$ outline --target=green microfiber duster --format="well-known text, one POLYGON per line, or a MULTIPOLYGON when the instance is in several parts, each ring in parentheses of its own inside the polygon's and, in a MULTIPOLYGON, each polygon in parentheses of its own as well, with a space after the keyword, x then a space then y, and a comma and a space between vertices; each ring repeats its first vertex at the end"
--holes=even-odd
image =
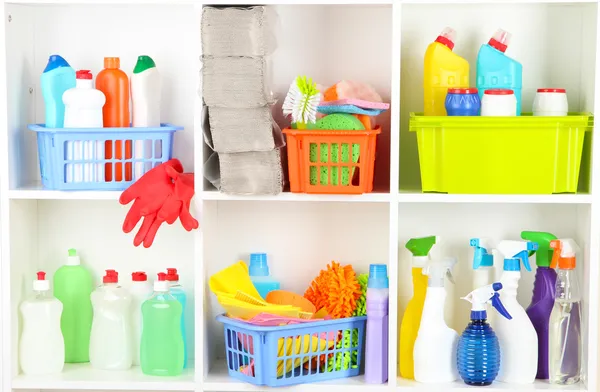
POLYGON ((367 314, 366 309, 366 298, 368 281, 369 275, 367 274, 360 274, 357 278, 361 288, 361 295, 357 302, 357 306, 352 316, 364 316, 367 314))
POLYGON ((342 338, 337 342, 336 347, 337 349, 346 348, 353 348, 353 350, 348 350, 343 352, 339 352, 329 358, 327 362, 327 372, 346 370, 353 368, 358 368, 358 348, 359 344, 358 335, 358 329, 354 329, 350 330, 344 330, 342 338))

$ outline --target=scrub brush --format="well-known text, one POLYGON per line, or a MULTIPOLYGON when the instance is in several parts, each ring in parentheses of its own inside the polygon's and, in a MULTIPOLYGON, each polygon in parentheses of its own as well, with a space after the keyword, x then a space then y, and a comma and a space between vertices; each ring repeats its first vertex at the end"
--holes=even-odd
POLYGON ((369 276, 368 274, 360 274, 357 279, 361 289, 361 295, 357 302, 357 307, 354 312, 352 316, 365 316, 367 312, 366 311, 366 300, 367 288, 369 276))
POLYGON ((316 123, 317 112, 317 108, 321 100, 321 94, 312 79, 305 76, 298 76, 291 84, 287 95, 282 106, 283 114, 292 117, 292 128, 295 124, 296 129, 307 129, 307 124, 312 124, 316 123))

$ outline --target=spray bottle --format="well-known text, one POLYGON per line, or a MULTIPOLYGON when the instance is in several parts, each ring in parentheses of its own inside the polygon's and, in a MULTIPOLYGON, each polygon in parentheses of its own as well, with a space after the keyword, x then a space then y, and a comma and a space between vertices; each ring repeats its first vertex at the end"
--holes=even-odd
POLYGON ((453 284, 451 269, 457 261, 455 258, 446 258, 441 261, 431 261, 423 269, 422 274, 428 276, 428 284, 421 322, 414 348, 414 372, 416 381, 424 383, 447 383, 455 381, 458 377, 456 358, 458 335, 456 331, 448 327, 444 319, 444 310, 447 293, 444 284, 446 275, 453 284))
POLYGON ((427 287, 427 276, 422 274, 422 269, 429 260, 429 255, 432 249, 435 245, 440 243, 440 238, 436 236, 428 236, 430 237, 413 238, 408 241, 405 246, 413 254, 412 262, 413 296, 408 304, 401 322, 399 345, 399 371, 401 376, 408 379, 414 379, 414 367, 413 352, 416 339, 419 331, 427 287))
POLYGON ((559 239, 551 241, 550 245, 554 250, 551 267, 558 267, 554 307, 550 319, 549 354, 549 366, 550 382, 557 384, 574 384, 580 380, 581 357, 582 348, 581 344, 581 294, 575 269, 576 265, 576 253, 580 250, 573 239, 559 239))
POLYGON ((538 338, 538 365, 536 379, 549 379, 549 372, 548 368, 549 364, 548 350, 549 338, 549 323, 550 317, 554 304, 556 279, 557 275, 555 270, 549 266, 552 258, 552 250, 550 246, 551 241, 557 239, 554 235, 546 232, 526 231, 521 232, 521 239, 532 241, 538 243, 538 249, 535 253, 537 266, 533 290, 533 294, 531 304, 527 307, 526 312, 530 319, 536 331, 538 338))
POLYGON ((474 274, 473 277, 473 290, 491 284, 494 280, 494 259, 493 257, 491 240, 487 238, 474 238, 470 240, 470 246, 475 248, 474 252, 473 265, 474 274))
POLYGON ((531 271, 528 257, 530 251, 537 250, 538 244, 534 242, 522 241, 505 241, 499 243, 497 249, 504 257, 503 272, 500 280, 503 287, 501 299, 512 319, 498 317, 495 321, 495 325, 501 348, 502 360, 498 377, 498 381, 517 384, 533 383, 537 372, 538 354, 538 348, 537 335, 532 323, 524 309, 517 301, 517 295, 518 283, 521 277, 521 261, 525 267, 527 271, 531 271))
POLYGON ((490 303, 501 315, 509 320, 513 318, 507 311, 500 300, 499 292, 502 288, 502 283, 494 283, 474 290, 465 297, 460 298, 472 302, 471 321, 467 326, 459 339, 457 356, 458 370, 461 377, 467 385, 483 386, 490 385, 497 377, 500 365, 501 357, 499 341, 493 329, 487 321, 486 303, 490 303))

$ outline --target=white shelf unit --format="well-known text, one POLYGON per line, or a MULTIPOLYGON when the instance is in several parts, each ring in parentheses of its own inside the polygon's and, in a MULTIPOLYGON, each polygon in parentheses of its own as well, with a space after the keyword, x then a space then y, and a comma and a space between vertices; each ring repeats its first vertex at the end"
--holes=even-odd
MULTIPOLYGON (((211 274, 257 250, 269 253, 271 271, 286 288, 302 293, 316 274, 331 260, 353 264, 357 271, 366 272, 370 263, 387 263, 390 276, 390 380, 384 385, 366 385, 362 376, 286 388, 290 390, 351 390, 472 391, 463 382, 432 386, 396 377, 398 326, 411 292, 409 255, 403 245, 411 237, 434 234, 445 237, 446 253, 460 258, 455 273, 457 285, 448 287, 447 320, 460 333, 468 321, 468 305, 459 299, 471 278, 469 237, 516 238, 523 229, 552 231, 561 237, 574 237, 583 248, 578 265, 584 288, 584 382, 563 388, 539 381, 531 385, 492 384, 487 391, 599 391, 598 337, 600 230, 600 142, 592 145, 593 167, 581 174, 593 185, 578 195, 463 195, 419 194, 417 140, 407 130, 408 112, 421 109, 422 58, 426 45, 449 23, 460 33, 455 50, 473 62, 478 48, 498 26, 511 31, 514 37, 508 53, 524 63, 524 106, 530 107, 535 88, 552 84, 568 88, 571 109, 599 113, 598 1, 485 0, 311 0, 221 1, 222 4, 274 4, 281 18, 278 49, 273 56, 274 91, 282 98, 294 76, 305 73, 325 86, 344 78, 370 82, 393 107, 381 119, 384 131, 378 141, 375 193, 355 196, 290 194, 242 197, 219 194, 202 180, 197 180, 194 213, 201 221, 201 230, 189 234, 177 226, 163 226, 150 250, 132 247, 132 236, 119 232, 128 207, 118 205, 119 192, 61 192, 44 190, 39 184, 35 136, 25 128, 28 123, 43 122, 43 107, 38 79, 50 54, 61 53, 75 68, 89 68, 97 75, 104 55, 120 55, 124 71, 131 72, 137 54, 152 55, 166 81, 161 115, 165 120, 186 127, 175 136, 174 155, 200 177, 207 152, 201 134, 200 26, 201 0, 12 0, 2 3, 3 20, 0 73, 0 137, 1 300, 2 320, 0 391, 39 390, 263 391, 267 390, 229 378, 223 356, 222 326, 214 318, 222 311, 206 285, 211 274), (153 274, 169 266, 178 267, 190 299, 187 311, 190 367, 182 377, 167 379, 143 376, 137 368, 124 372, 101 372, 84 365, 69 365, 61 375, 39 378, 19 374, 17 348, 19 332, 18 306, 29 290, 34 271, 45 268, 51 277, 70 247, 76 247, 97 279, 105 268, 116 268, 124 279, 132 270, 143 269, 153 274)), ((519 293, 521 304, 528 306, 534 273, 524 273, 519 293)))

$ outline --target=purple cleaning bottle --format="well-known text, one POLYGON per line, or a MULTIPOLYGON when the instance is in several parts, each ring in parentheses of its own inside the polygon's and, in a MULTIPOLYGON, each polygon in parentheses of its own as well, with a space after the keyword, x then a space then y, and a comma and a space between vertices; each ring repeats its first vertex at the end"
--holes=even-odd
POLYGON ((387 274, 387 266, 383 264, 370 264, 366 303, 367 316, 365 372, 365 382, 371 384, 380 384, 385 383, 388 379, 388 326, 389 304, 389 280, 387 274))
POLYGON ((555 270, 550 267, 553 251, 550 246, 550 242, 558 238, 552 234, 544 232, 524 231, 520 234, 523 239, 538 243, 538 249, 536 252, 536 261, 537 267, 534 284, 532 300, 526 311, 535 329, 538 336, 538 368, 536 376, 537 379, 549 379, 549 326, 551 313, 554 306, 555 298, 557 274, 555 270))

